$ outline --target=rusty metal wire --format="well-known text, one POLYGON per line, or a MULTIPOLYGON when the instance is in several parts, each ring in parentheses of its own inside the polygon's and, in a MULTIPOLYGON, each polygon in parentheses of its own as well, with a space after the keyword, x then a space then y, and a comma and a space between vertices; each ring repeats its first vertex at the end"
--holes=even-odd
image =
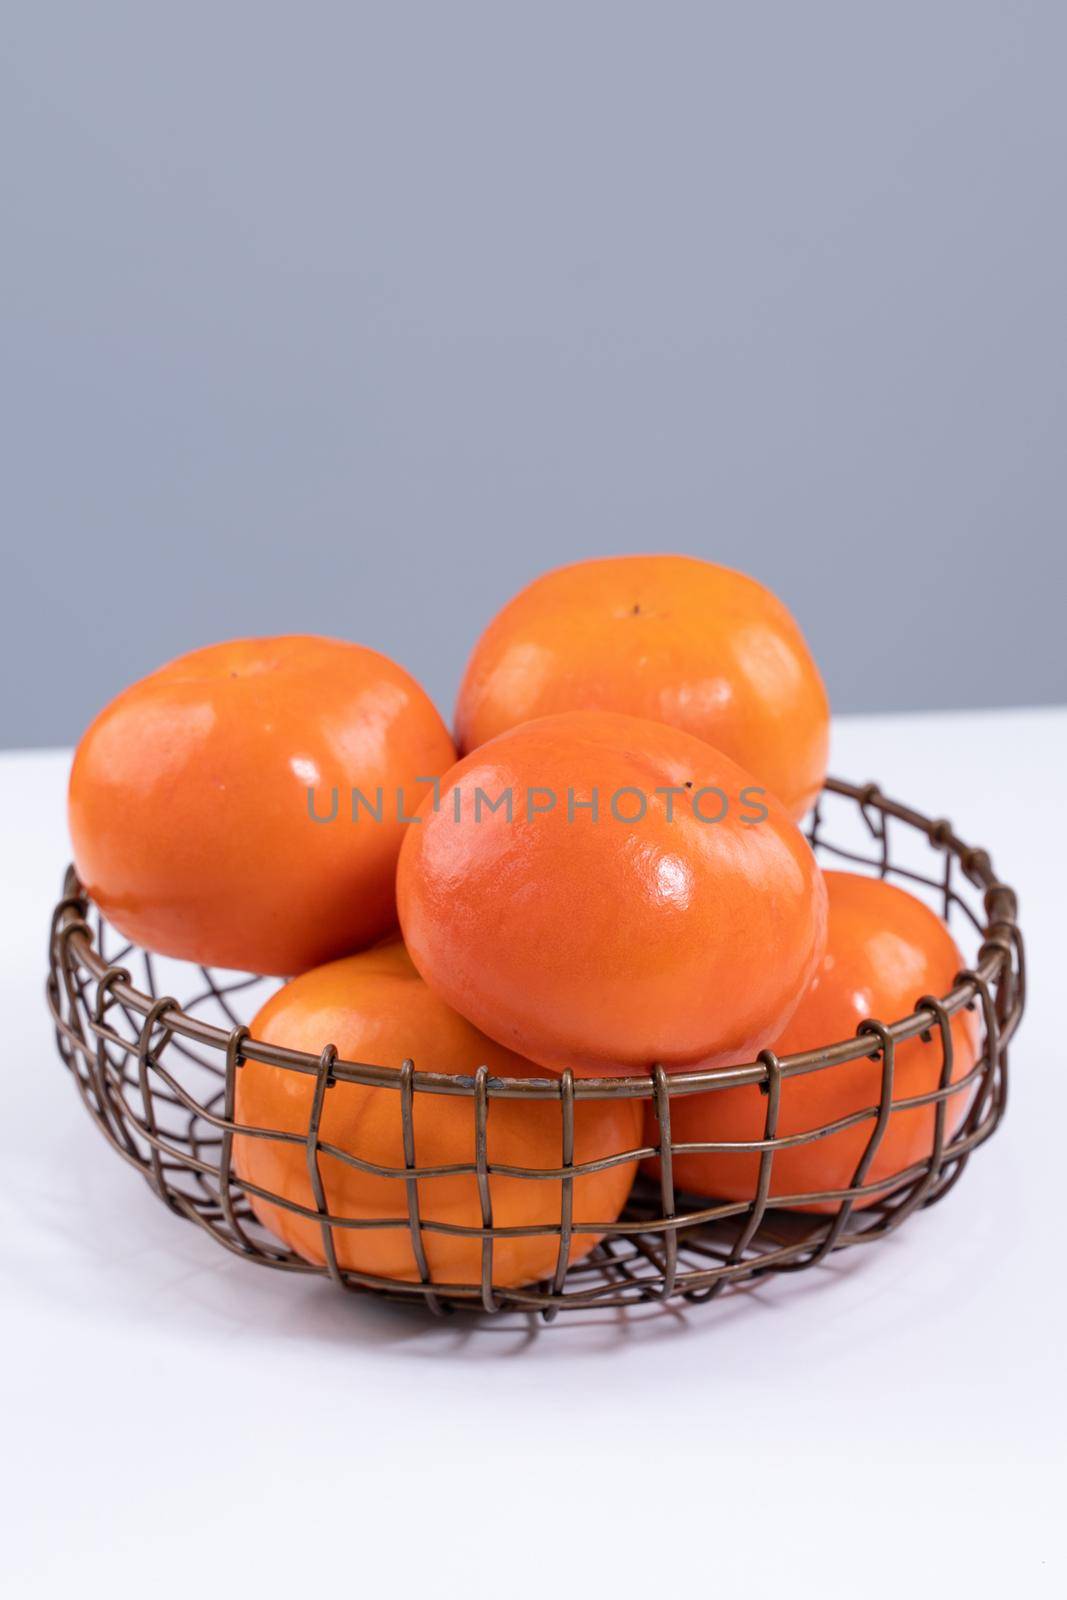
MULTIPOLYGON (((456 1309, 538 1311, 548 1320, 564 1309, 629 1306, 676 1297, 698 1302, 760 1275, 811 1267, 836 1251, 883 1237, 913 1213, 943 1197, 1002 1118, 1007 1098, 1007 1051, 1025 1002, 1025 966, 1014 892, 996 878, 988 853, 963 843, 951 826, 883 796, 878 787, 829 779, 808 833, 823 864, 865 870, 923 894, 975 950, 949 995, 916 997, 915 1011, 903 1019, 870 1021, 856 1038, 779 1060, 770 1050, 742 1067, 621 1079, 495 1079, 482 1067, 472 1076, 456 1077, 340 1061, 329 1044, 317 1058, 254 1040, 241 1017, 241 995, 260 980, 185 966, 179 970, 192 987, 185 1002, 159 992, 156 957, 127 945, 105 952, 115 939, 70 870, 52 920, 47 994, 60 1054, 100 1132, 169 1208, 248 1261, 286 1271, 327 1275, 346 1290, 420 1301, 436 1314, 456 1309), (322 1106, 333 1084, 346 1081, 395 1091, 403 1129, 404 1167, 369 1169, 403 1181, 407 1214, 370 1225, 409 1229, 419 1282, 377 1277, 339 1266, 334 1234, 353 1220, 329 1213, 318 1161, 321 1153, 367 1168, 366 1153, 326 1148, 319 1137, 322 1106), (282 1195, 256 1191, 276 1206, 313 1217, 321 1227, 325 1264, 310 1263, 279 1243, 256 1221, 233 1167, 233 1136, 273 1136, 235 1121, 236 1075, 250 1059, 315 1078, 312 1113, 304 1142, 316 1209, 309 1213, 282 1195), (550 1279, 518 1288, 493 1280, 493 1242, 509 1232, 493 1225, 490 1178, 511 1170, 490 1165, 485 1131, 498 1098, 554 1100, 560 1105, 560 1167, 523 1175, 525 1181, 553 1180, 561 1190, 559 1221, 525 1230, 558 1239, 557 1266, 550 1279), (782 1140, 776 1130, 783 1084, 802 1073, 833 1072, 872 1052, 883 1062, 881 1099, 853 1119, 869 1122, 870 1136, 849 1188, 771 1199, 771 1178, 776 1150, 826 1135, 826 1127, 782 1140), (481 1240, 482 1280, 476 1284, 430 1282, 423 1241, 435 1225, 420 1214, 420 1180, 432 1175, 415 1161, 413 1109, 418 1096, 460 1095, 470 1102, 476 1160, 464 1170, 478 1182, 481 1225, 448 1229, 481 1240), (766 1101, 755 1193, 744 1202, 711 1201, 677 1192, 672 1178, 671 1105, 676 1097, 744 1084, 758 1084, 766 1101), (574 1215, 574 1179, 595 1165, 574 1162, 575 1102, 620 1097, 644 1099, 654 1110, 657 1142, 613 1159, 660 1157, 659 1182, 639 1177, 620 1220, 604 1223, 574 1215), (899 1044, 919 1035, 939 1038, 943 1064, 939 1088, 921 1100, 936 1107, 934 1139, 926 1160, 879 1183, 864 1182, 875 1148, 894 1112, 918 1102, 893 1100, 893 1054, 899 1044), (977 1064, 964 1080, 950 1082, 950 1019, 964 1007, 980 1011, 983 1043, 977 1064), (961 1093, 971 1097, 959 1132, 945 1138, 945 1106, 961 1093), (581 1231, 602 1236, 587 1257, 567 1266, 570 1240, 581 1231), (797 1208, 820 1201, 840 1201, 834 1210, 812 1213, 797 1208)), ((719 1143, 718 1151, 755 1147, 719 1143)))

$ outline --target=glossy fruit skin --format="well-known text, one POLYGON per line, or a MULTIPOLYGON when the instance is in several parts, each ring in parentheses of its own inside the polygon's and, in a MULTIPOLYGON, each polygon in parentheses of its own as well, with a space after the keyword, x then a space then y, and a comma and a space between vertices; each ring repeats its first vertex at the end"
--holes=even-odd
POLYGON ((797 624, 785 606, 753 578, 705 561, 678 555, 648 555, 586 561, 541 575, 502 609, 476 644, 460 689, 455 714, 456 745, 465 754, 521 721, 570 710, 593 709, 641 716, 675 725, 722 750, 774 793, 795 820, 814 802, 825 776, 829 741, 829 708, 822 680, 797 624))
MULTIPOLYGON (((250 1026, 253 1038, 316 1054, 333 1042, 341 1059, 399 1068, 410 1057, 417 1071, 472 1074, 484 1063, 495 1077, 545 1076, 529 1063, 482 1036, 427 989, 398 941, 319 968, 296 979, 268 1001, 250 1026)), ((337 1081, 325 1096, 320 1138, 365 1161, 404 1169, 400 1092, 337 1081)), ((423 1242, 431 1277, 436 1283, 477 1284, 481 1279, 481 1240, 432 1231, 429 1221, 481 1228, 482 1214, 475 1175, 452 1175, 418 1180, 423 1242)), ((558 1101, 490 1099, 487 1125, 488 1163, 551 1170, 562 1166, 562 1108, 558 1101)), ((248 1060, 237 1074, 236 1116, 244 1124, 306 1134, 315 1079, 248 1060)), ((474 1099, 419 1091, 413 1097, 415 1160, 422 1167, 475 1162, 474 1099)), ((404 1179, 366 1174, 324 1153, 319 1158, 328 1209, 335 1215, 356 1218, 407 1218, 408 1204, 404 1179)), ((236 1137, 234 1163, 241 1178, 314 1209, 305 1146, 236 1137)), ((341 1267, 406 1282, 420 1280, 410 1232, 406 1228, 334 1229, 335 1250, 341 1267)), ((641 1111, 637 1101, 575 1103, 575 1161, 609 1158, 640 1147, 641 1111)), ((492 1174, 489 1179, 494 1226, 559 1225, 562 1186, 559 1180, 492 1174)), ((559 1237, 546 1234, 494 1240, 492 1281, 502 1287, 529 1283, 554 1274, 559 1237)), ((574 1179, 574 1222, 614 1222, 624 1206, 637 1167, 632 1160, 574 1179)), ((325 1261, 320 1226, 252 1195, 249 1200, 257 1216, 276 1236, 310 1262, 325 1261)), ((568 1257, 577 1261, 594 1247, 596 1235, 576 1233, 568 1257)))
MULTIPOLYGON (((945 996, 951 989, 964 962, 945 923, 923 903, 894 884, 849 873, 828 872, 829 930, 826 951, 810 988, 772 1048, 781 1057, 849 1039, 868 1017, 891 1023, 911 1013, 921 995, 945 996)), ((777 1136, 816 1129, 880 1102, 882 1061, 865 1059, 782 1080, 777 1136)), ((875 1120, 871 1118, 818 1141, 777 1151, 774 1158, 770 1195, 780 1197, 847 1188, 870 1137, 875 1120)), ((762 1140, 767 1101, 757 1087, 749 1086, 676 1099, 671 1106, 672 1142, 762 1140)), ((674 1181, 677 1187, 730 1200, 751 1200, 757 1184, 758 1155, 714 1153, 673 1156, 674 1181)), ((935 1108, 930 1106, 893 1112, 864 1184, 889 1178, 929 1156, 934 1144, 935 1108)), ((935 1025, 928 1040, 917 1037, 896 1046, 894 1069, 894 1101, 936 1091, 943 1066, 940 1033, 935 1025)), ((952 1018, 953 1083, 965 1077, 977 1060, 979 1029, 976 1014, 964 1011, 952 1018)), ((947 1102, 945 1137, 947 1143, 963 1122, 970 1096, 963 1090, 947 1102)), ((799 1210, 837 1212, 839 1200, 798 1205, 799 1210)), ((656 1143, 651 1121, 646 1119, 646 1139, 656 1143)), ((856 1201, 857 1208, 873 1203, 880 1195, 856 1201)))
POLYGON ((82 884, 118 930, 148 949, 210 965, 285 976, 372 942, 395 926, 394 872, 405 826, 396 819, 395 788, 402 784, 410 811, 427 790, 414 780, 446 771, 455 752, 442 720, 416 681, 388 658, 356 644, 306 635, 223 642, 181 657, 124 690, 93 722, 78 745, 70 779, 68 812, 75 862, 82 884), (373 800, 379 784, 384 788, 381 824, 364 813, 351 822, 351 789, 356 786, 373 800), (335 785, 339 805, 334 821, 315 823, 309 813, 308 788, 314 788, 316 814, 328 818, 335 785))
POLYGON ((698 738, 660 723, 606 713, 576 712, 529 722, 480 747, 449 773, 436 812, 427 801, 405 839, 398 869, 398 908, 408 949, 430 986, 485 1033, 547 1068, 592 1076, 646 1072, 658 1061, 670 1069, 737 1057, 779 1033, 815 970, 825 940, 825 889, 807 841, 769 794, 764 796, 765 819, 752 823, 739 796, 758 787, 744 771, 698 738), (475 819, 474 796, 478 788, 497 801, 511 789, 515 803, 510 823, 503 808, 475 819), (550 789, 560 801, 551 812, 528 814, 527 789, 550 789), (620 801, 621 814, 636 816, 641 796, 647 801, 643 821, 616 821, 608 799, 627 786, 641 792, 620 801), (729 798, 729 810, 722 822, 699 822, 695 808, 712 817, 722 805, 700 792, 716 786, 729 798), (585 808, 597 788, 598 820, 585 808), (678 791, 669 799, 653 791, 668 786, 678 791))

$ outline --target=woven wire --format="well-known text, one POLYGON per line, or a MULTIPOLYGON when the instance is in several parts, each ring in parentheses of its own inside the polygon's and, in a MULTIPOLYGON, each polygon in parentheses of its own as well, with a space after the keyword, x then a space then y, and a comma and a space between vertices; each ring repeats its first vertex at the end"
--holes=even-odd
POLYGON ((947 996, 921 998, 908 1018, 866 1022, 855 1038, 779 1060, 769 1051, 742 1067, 619 1079, 496 1079, 483 1066, 472 1076, 454 1077, 340 1061, 329 1044, 318 1058, 255 1041, 243 1021, 262 979, 162 961, 116 938, 69 870, 52 922, 47 993, 60 1054, 99 1130, 167 1206, 239 1256, 273 1269, 330 1276, 343 1289, 419 1301, 438 1313, 460 1308, 539 1311, 548 1320, 564 1309, 632 1306, 654 1300, 705 1300, 762 1275, 807 1269, 836 1251, 884 1237, 914 1212, 942 1199, 1004 1115, 1008 1080, 1007 1047, 1019 1023, 1025 999, 1025 967, 1014 892, 996 878, 987 852, 964 844, 949 825, 884 797, 877 787, 830 779, 812 817, 808 836, 822 864, 869 872, 919 893, 943 915, 974 959, 947 996), (560 1183, 560 1219, 517 1231, 553 1235, 558 1241, 556 1273, 541 1283, 512 1288, 493 1281, 493 1241, 515 1231, 493 1225, 490 1179, 517 1171, 489 1161, 487 1132, 495 1098, 555 1099, 560 1109, 560 1167, 522 1176, 560 1183), (783 1082, 804 1072, 837 1070, 866 1054, 882 1061, 880 1100, 847 1120, 869 1124, 869 1136, 848 1188, 770 1198, 775 1151, 825 1136, 827 1126, 782 1140, 776 1127, 783 1082), (758 1179, 751 1200, 726 1203, 685 1195, 673 1183, 670 1110, 676 1096, 756 1083, 765 1097, 764 1136, 755 1144, 715 1144, 715 1151, 759 1151, 758 1179), (574 1216, 574 1179, 605 1164, 574 1162, 575 1101, 621 1097, 643 1099, 655 1109, 656 1143, 614 1155, 615 1162, 660 1156, 660 1181, 639 1177, 620 1218, 609 1221, 574 1216), (372 1224, 409 1230, 419 1282, 377 1277, 338 1266, 334 1231, 354 1223, 329 1212, 318 1160, 322 1153, 403 1182, 407 1213, 372 1224), (234 1134, 292 1139, 305 1144, 315 1209, 309 1212, 282 1195, 256 1189, 264 1201, 319 1220, 325 1263, 313 1265, 282 1245, 258 1223, 232 1167, 234 1134), (480 1225, 435 1224, 420 1215, 420 1181, 434 1173, 417 1165, 412 1116, 417 1096, 460 1095, 470 1100, 475 1160, 450 1170, 475 1177, 482 1210, 480 1225), (398 1095, 405 1159, 402 1170, 375 1166, 360 1152, 323 1145, 319 1126, 326 1095, 341 1080, 389 1089, 398 1095), (242 1126, 234 1120, 237 1074, 247 1059, 315 1077, 311 1116, 304 1136, 242 1126), (924 1160, 875 1184, 864 1180, 893 1113, 927 1103, 938 1107, 932 1148, 924 1160), (435 1228, 481 1239, 480 1284, 430 1282, 424 1235, 435 1228), (892 1098, 896 1046, 919 1035, 939 1038, 943 1068, 938 1090, 908 1100, 892 1098), (982 1047, 972 1071, 951 1082, 950 1018, 965 1007, 980 1012, 982 1047), (968 1096, 966 1116, 951 1140, 944 1137, 946 1105, 956 1095, 968 1096), (581 1232, 601 1237, 584 1258, 567 1266, 570 1241, 581 1232), (161 991, 159 970, 164 964, 180 976, 185 1002, 161 991), (796 1208, 824 1200, 841 1203, 815 1215, 796 1208))

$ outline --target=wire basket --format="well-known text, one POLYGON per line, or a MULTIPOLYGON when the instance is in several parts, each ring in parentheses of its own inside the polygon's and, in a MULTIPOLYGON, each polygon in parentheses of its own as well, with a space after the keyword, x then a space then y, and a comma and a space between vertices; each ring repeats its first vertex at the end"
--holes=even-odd
MULTIPOLYGON (((423 1302, 430 1310, 537 1311, 550 1320, 561 1310, 634 1305, 677 1297, 701 1302, 756 1276, 813 1267, 833 1252, 885 1236, 914 1212, 944 1197, 1003 1116, 1007 1093, 1007 1047, 1019 1023, 1025 1000, 1025 967, 1014 892, 996 879, 988 853, 961 842, 950 825, 883 796, 878 787, 828 779, 807 834, 821 860, 903 883, 943 915, 973 960, 947 996, 922 998, 907 1018, 867 1023, 854 1038, 779 1060, 769 1051, 745 1066, 621 1079, 496 1079, 484 1067, 471 1076, 455 1077, 341 1061, 329 1045, 318 1058, 255 1041, 242 1020, 262 979, 168 962, 120 941, 84 894, 72 868, 53 916, 47 993, 59 1051, 99 1131, 169 1208, 248 1261, 285 1271, 328 1275, 343 1289, 423 1302), (323 1264, 298 1257, 258 1224, 233 1166, 234 1138, 272 1133, 235 1122, 236 1076, 247 1061, 257 1061, 316 1080, 304 1143, 314 1202, 308 1209, 267 1190, 255 1190, 260 1199, 310 1217, 321 1227, 323 1264), (769 1193, 776 1151, 827 1135, 827 1126, 785 1139, 775 1129, 782 1086, 801 1074, 836 1071, 865 1056, 881 1060, 881 1097, 853 1118, 871 1129, 847 1189, 792 1197, 787 1209, 769 1193), (373 1170, 403 1182, 403 1212, 368 1223, 328 1212, 320 1167, 322 1105, 332 1086, 345 1081, 393 1091, 403 1128, 404 1167, 373 1170), (412 1109, 421 1096, 460 1095, 469 1102, 475 1160, 465 1169, 478 1183, 481 1225, 447 1227, 480 1240, 480 1282, 431 1282, 423 1243, 436 1224, 422 1216, 419 1184, 435 1175, 417 1164, 412 1109), (762 1140, 714 1148, 758 1155, 758 1182, 746 1201, 717 1202, 676 1191, 672 1176, 671 1105, 677 1096, 757 1084, 766 1101, 762 1140), (500 1098, 551 1100, 559 1105, 560 1165, 522 1176, 558 1184, 559 1220, 519 1231, 493 1227, 491 1180, 510 1171, 490 1163, 485 1129, 500 1098), (639 1176, 620 1219, 606 1223, 574 1215, 574 1182, 587 1168, 574 1161, 575 1103, 619 1096, 646 1101, 655 1140, 614 1160, 660 1159, 657 1179, 639 1176), (379 1277, 338 1265, 335 1231, 352 1225, 408 1229, 419 1276, 413 1281, 379 1277), (878 1183, 869 1182, 872 1160, 893 1115, 921 1104, 935 1107, 936 1134, 925 1160, 878 1183), (494 1242, 514 1231, 546 1233, 558 1241, 555 1274, 542 1282, 514 1287, 494 1281, 494 1242), (900 1043, 919 1036, 939 1038, 943 1071, 937 1089, 919 1099, 893 1099, 893 1056, 900 1043), (952 1080, 950 1020, 965 1007, 980 1013, 982 1049, 967 1076, 952 1080), (967 1097, 959 1130, 946 1138, 945 1106, 956 1095, 967 1097), (568 1267, 573 1240, 581 1233, 598 1235, 596 1247, 568 1267), (188 998, 180 1005, 160 980, 172 971, 188 998), (830 1199, 837 1207, 819 1214, 800 1207, 830 1199)), ((332 1156, 366 1167, 365 1154, 330 1150, 332 1156)))

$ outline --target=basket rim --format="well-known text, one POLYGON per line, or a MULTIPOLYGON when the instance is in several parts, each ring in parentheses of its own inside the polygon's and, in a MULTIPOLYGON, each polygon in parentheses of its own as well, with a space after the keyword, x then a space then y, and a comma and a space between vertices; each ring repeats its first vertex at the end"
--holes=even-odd
MULTIPOLYGON (((318 1056, 257 1040, 243 1024, 226 1031, 183 1010, 178 1002, 159 998, 136 987, 127 968, 107 961, 97 948, 86 913, 91 902, 72 865, 67 868, 62 896, 52 912, 51 944, 71 943, 74 960, 85 967, 97 986, 97 1022, 110 999, 178 1037, 234 1057, 237 1066, 248 1060, 314 1077, 321 1073, 326 1059, 331 1080, 404 1092, 405 1083, 420 1092, 473 1097, 481 1092, 492 1098, 558 1100, 567 1081, 575 1099, 653 1099, 664 1090, 672 1097, 755 1084, 766 1089, 773 1072, 787 1078, 829 1069, 881 1052, 883 1034, 896 1045, 939 1025, 939 1012, 950 1018, 977 1001, 988 1008, 990 987, 1019 945, 1016 892, 996 877, 988 851, 965 843, 945 818, 931 819, 912 807, 886 797, 876 783, 858 784, 827 776, 823 791, 855 800, 864 811, 869 807, 925 833, 932 845, 956 857, 967 880, 985 891, 986 924, 976 966, 962 970, 949 994, 919 1003, 909 1015, 811 1050, 781 1057, 764 1050, 753 1062, 672 1072, 655 1063, 647 1073, 608 1077, 577 1077, 570 1072, 522 1079, 497 1077, 485 1072, 452 1075, 343 1060, 329 1044, 318 1056)), ((1001 1044, 1006 1044, 1014 1026, 1000 1026, 1001 1044)))

